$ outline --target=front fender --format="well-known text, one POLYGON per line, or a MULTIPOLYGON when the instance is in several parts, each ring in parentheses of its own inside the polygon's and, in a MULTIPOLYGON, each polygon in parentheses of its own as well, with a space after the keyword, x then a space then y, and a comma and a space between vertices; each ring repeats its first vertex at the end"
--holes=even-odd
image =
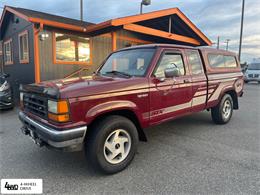
POLYGON ((100 115, 108 112, 112 112, 118 110, 123 110, 125 109, 133 111, 138 117, 139 118, 137 111, 138 109, 136 104, 132 102, 128 101, 120 100, 114 100, 116 101, 105 102, 97 105, 88 110, 85 117, 92 120, 96 117, 100 115))

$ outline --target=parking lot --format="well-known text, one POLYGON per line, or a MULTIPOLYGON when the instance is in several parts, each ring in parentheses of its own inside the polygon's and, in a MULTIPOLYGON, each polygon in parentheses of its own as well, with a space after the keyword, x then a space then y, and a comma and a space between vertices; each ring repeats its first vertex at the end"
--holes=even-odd
POLYGON ((130 166, 124 171, 111 176, 105 176, 94 173, 87 165, 83 152, 73 153, 62 153, 49 150, 45 148, 39 148, 27 137, 22 134, 19 129, 21 125, 17 117, 17 109, 0 113, 0 178, 43 178, 43 194, 87 194, 107 192, 121 194, 129 193, 134 194, 144 193, 203 194, 260 194, 260 98, 260 84, 248 84, 245 88, 244 97, 240 99, 240 110, 234 112, 231 122, 226 125, 216 125, 212 123, 210 115, 207 111, 165 123, 159 126, 147 129, 148 142, 139 144, 138 153, 130 166))

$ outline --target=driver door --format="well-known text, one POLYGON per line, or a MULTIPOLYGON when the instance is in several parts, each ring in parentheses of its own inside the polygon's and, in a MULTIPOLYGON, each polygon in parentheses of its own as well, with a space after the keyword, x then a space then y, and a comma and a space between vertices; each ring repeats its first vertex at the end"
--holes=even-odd
POLYGON ((187 113, 191 111, 192 89, 191 82, 191 78, 187 64, 181 49, 167 50, 162 50, 160 59, 157 64, 154 70, 151 78, 150 93, 150 123, 155 124, 187 113), (165 78, 165 69, 173 68, 177 67, 179 71, 179 75, 171 78, 165 78))

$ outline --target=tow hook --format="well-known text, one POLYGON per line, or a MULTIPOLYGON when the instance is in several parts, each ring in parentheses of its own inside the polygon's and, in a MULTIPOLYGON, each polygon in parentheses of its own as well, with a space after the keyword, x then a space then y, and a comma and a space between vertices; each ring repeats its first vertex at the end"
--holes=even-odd
POLYGON ((24 127, 22 127, 21 130, 23 134, 30 136, 30 137, 34 143, 40 147, 44 146, 45 144, 45 142, 41 139, 37 137, 37 135, 26 128, 24 127))

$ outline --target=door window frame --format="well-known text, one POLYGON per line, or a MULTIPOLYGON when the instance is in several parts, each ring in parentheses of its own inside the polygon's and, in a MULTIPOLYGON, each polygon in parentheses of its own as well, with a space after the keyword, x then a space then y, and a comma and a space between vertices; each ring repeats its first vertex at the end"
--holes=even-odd
POLYGON ((204 75, 205 73, 204 67, 203 63, 202 58, 198 50, 190 49, 185 49, 185 53, 187 62, 188 63, 188 67, 190 70, 190 74, 193 76, 200 75, 204 75), (201 64, 202 72, 198 74, 193 74, 192 69, 192 64, 190 62, 188 54, 190 52, 196 52, 198 55, 200 59, 201 64))

